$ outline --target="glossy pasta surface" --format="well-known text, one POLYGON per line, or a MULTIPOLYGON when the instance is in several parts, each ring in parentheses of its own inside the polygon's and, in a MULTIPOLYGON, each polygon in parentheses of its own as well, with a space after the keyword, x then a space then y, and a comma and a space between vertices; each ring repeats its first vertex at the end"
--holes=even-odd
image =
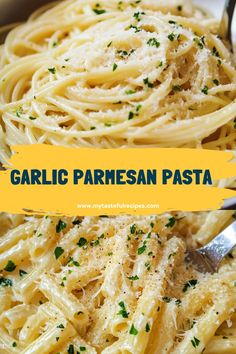
POLYGON ((227 258, 216 275, 203 275, 198 273, 185 263, 185 251, 187 246, 197 247, 208 242, 222 229, 232 221, 232 212, 219 211, 207 213, 176 213, 145 217, 121 216, 111 217, 57 218, 46 217, 42 218, 5 215, 1 214, 0 264, 0 352, 4 354, 12 353, 37 354, 75 353, 130 354, 194 354, 203 352, 209 354, 232 354, 236 352, 235 337, 236 270, 234 252, 227 258))

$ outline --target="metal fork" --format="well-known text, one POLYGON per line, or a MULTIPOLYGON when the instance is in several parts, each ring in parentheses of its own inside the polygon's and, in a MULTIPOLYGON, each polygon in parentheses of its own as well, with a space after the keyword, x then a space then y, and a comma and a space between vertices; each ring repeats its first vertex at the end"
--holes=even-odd
POLYGON ((191 250, 187 251, 186 261, 191 263, 196 270, 203 273, 213 273, 217 272, 222 261, 232 250, 236 245, 236 220, 209 243, 205 246, 199 249, 195 250, 191 250))
POLYGON ((234 13, 236 2, 236 0, 226 0, 224 9, 220 25, 219 30, 218 32, 221 37, 229 42, 231 51, 233 52, 233 48, 232 31, 232 25, 234 13))

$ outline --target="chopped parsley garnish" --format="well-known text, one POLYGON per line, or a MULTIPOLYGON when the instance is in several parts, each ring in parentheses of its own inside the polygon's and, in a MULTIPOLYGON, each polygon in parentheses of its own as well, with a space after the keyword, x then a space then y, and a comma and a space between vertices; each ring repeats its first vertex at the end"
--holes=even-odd
POLYGON ((68 349, 67 352, 69 354, 75 354, 74 346, 71 344, 68 349))
POLYGON ((100 15, 106 13, 106 10, 102 9, 93 9, 94 13, 98 15, 100 15))
POLYGON ((206 86, 200 91, 206 95, 208 95, 209 88, 207 87, 209 86, 206 86))
POLYGON ((13 342, 12 345, 12 347, 17 347, 17 343, 15 342, 13 342))
POLYGON ((145 240, 142 247, 141 245, 140 249, 139 247, 137 251, 138 255, 139 255, 143 254, 146 250, 147 246, 146 247, 146 242, 145 240))
POLYGON ((74 225, 80 225, 82 221, 80 219, 76 219, 71 223, 74 225))
POLYGON ((150 38, 147 42, 148 45, 151 46, 155 46, 156 48, 160 47, 160 42, 156 40, 158 39, 155 38, 150 38))
POLYGON ((112 256, 113 254, 113 252, 109 252, 108 255, 108 256, 112 256))
POLYGON ((151 267, 150 268, 150 264, 151 263, 147 262, 146 261, 145 266, 147 269, 147 271, 149 271, 151 267))
POLYGON ((147 323, 145 327, 145 330, 147 333, 150 332, 150 325, 147 323))
POLYGON ((64 329, 65 328, 63 324, 61 324, 56 327, 59 328, 64 329))
POLYGON ((113 71, 115 71, 118 67, 118 66, 115 62, 113 65, 113 71))
POLYGON ((131 111, 130 111, 128 116, 128 120, 130 120, 134 118, 134 113, 131 111))
POLYGON ((153 88, 154 86, 154 84, 150 82, 148 76, 147 78, 143 79, 144 84, 148 86, 149 88, 153 88))
POLYGON ((175 217, 171 217, 170 219, 169 217, 169 220, 167 224, 164 226, 172 228, 175 224, 177 220, 176 219, 175 217))
POLYGON ((173 32, 168 35, 168 39, 173 42, 175 39, 175 34, 173 32))
POLYGON ((133 335, 137 335, 138 333, 138 331, 132 323, 132 325, 130 329, 129 334, 133 335))
POLYGON ((90 127, 90 130, 95 130, 96 128, 97 127, 94 126, 90 127))
POLYGON ((13 284, 12 280, 7 278, 1 277, 0 278, 0 286, 5 287, 12 287, 13 285, 13 284))
POLYGON ((140 103, 138 106, 137 104, 136 111, 136 112, 140 112, 140 111, 142 107, 142 105, 140 103))
POLYGON ((139 280, 139 278, 136 274, 135 276, 132 276, 128 277, 128 279, 133 281, 138 280, 139 280))
POLYGON ((16 116, 20 118, 23 113, 23 108, 21 107, 17 107, 16 112, 16 116))
POLYGON ((124 59, 125 58, 130 56, 134 51, 134 49, 133 49, 129 52, 125 50, 117 50, 117 55, 118 53, 119 57, 124 59))
POLYGON ((236 287, 236 280, 234 283, 234 287, 236 287))
POLYGON ((93 246, 98 246, 100 243, 100 239, 103 239, 104 238, 104 234, 101 234, 98 238, 97 240, 92 240, 90 243, 90 244, 93 248, 93 246))
POLYGON ((4 269, 5 271, 9 272, 13 272, 16 268, 16 266, 14 262, 10 260, 8 260, 8 262, 4 269))
POLYGON ((77 245, 80 247, 82 247, 86 245, 87 244, 87 240, 85 238, 81 237, 78 242, 77 245))
POLYGON ((120 308, 121 306, 121 310, 116 314, 119 315, 120 315, 124 318, 128 318, 129 314, 126 309, 125 305, 123 301, 119 302, 119 304, 120 308))
POLYGON ((214 78, 213 83, 217 86, 221 85, 220 84, 219 80, 215 79, 214 78))
POLYGON ((124 92, 128 95, 134 94, 137 92, 134 90, 127 90, 124 92))
POLYGON ((80 346, 79 350, 80 348, 80 351, 86 351, 86 347, 80 346))
POLYGON ((196 322, 195 320, 190 321, 189 319, 189 321, 190 327, 191 329, 195 326, 196 322))
POLYGON ((193 338, 191 341, 192 344, 194 348, 197 348, 199 346, 200 342, 200 340, 198 338, 194 337, 193 338))
POLYGON ((193 280, 190 280, 186 283, 185 283, 183 288, 182 291, 185 292, 190 288, 194 288, 197 284, 199 282, 195 279, 191 279, 193 280))
POLYGON ((19 276, 21 277, 27 274, 29 274, 25 271, 20 269, 19 272, 19 276))
MULTIPOLYGON (((78 267, 80 266, 79 262, 75 261, 73 257, 70 257, 67 264, 68 264, 69 267, 75 266, 78 267)), ((63 277, 63 280, 66 280, 66 278, 64 279, 63 277)))
POLYGON ((92 240, 90 244, 93 248, 93 246, 98 246, 100 242, 98 241, 100 240, 94 240, 93 241, 92 240))
POLYGON ((90 245, 93 247, 94 246, 98 246, 100 243, 98 239, 96 240, 91 241, 90 245))
POLYGON ((128 120, 130 120, 134 118, 134 116, 138 116, 140 111, 142 107, 142 105, 140 104, 138 105, 137 106, 135 112, 135 113, 132 111, 130 111, 128 116, 128 120))
POLYGON ((36 120, 37 118, 38 117, 29 116, 29 119, 32 120, 36 120))
POLYGON ((217 57, 220 57, 220 55, 218 51, 215 46, 214 46, 212 50, 212 54, 217 57))
POLYGON ((177 306, 181 306, 179 305, 183 302, 179 299, 178 298, 175 302, 177 306))
POLYGON ((134 29, 135 31, 135 33, 137 33, 141 31, 142 29, 134 25, 130 25, 129 28, 130 29, 134 29))
POLYGON ((133 224, 130 228, 130 232, 131 234, 135 234, 137 229, 137 225, 135 224, 133 224))
POLYGON ((200 37, 195 37, 193 40, 198 46, 200 49, 203 49, 205 44, 204 39, 204 37, 198 38, 200 37))
POLYGON ((56 74, 56 68, 54 67, 50 68, 48 68, 48 71, 53 74, 56 74))
POLYGON ((141 15, 145 15, 145 12, 135 12, 133 16, 138 22, 141 21, 141 15))
POLYGON ((60 258, 60 256, 64 253, 64 249, 60 247, 56 247, 54 251, 55 257, 56 259, 60 258))
POLYGON ((172 252, 174 253, 169 254, 168 259, 170 259, 175 256, 176 256, 176 252, 172 252))
POLYGON ((65 229, 67 225, 66 223, 61 220, 60 219, 56 227, 56 232, 59 233, 65 229))
POLYGON ((178 92, 182 91, 182 87, 178 85, 175 85, 172 87, 173 91, 178 92))
POLYGON ((162 300, 167 303, 169 303, 173 300, 169 297, 165 296, 166 297, 162 297, 162 300))

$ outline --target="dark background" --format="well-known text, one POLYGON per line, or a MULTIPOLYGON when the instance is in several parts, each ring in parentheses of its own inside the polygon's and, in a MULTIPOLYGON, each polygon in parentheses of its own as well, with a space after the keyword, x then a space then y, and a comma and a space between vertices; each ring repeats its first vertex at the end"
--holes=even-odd
POLYGON ((0 26, 4 26, 5 25, 13 22, 17 22, 25 20, 33 11, 37 9, 41 6, 46 4, 51 1, 47 0, 0 0, 0 26))
MULTIPOLYGON (((0 0, 0 27, 13 23, 17 22, 21 22, 25 20, 36 10, 41 6, 53 1, 47 0, 0 0)), ((5 38, 7 33, 1 33, 0 31, 0 43, 2 43, 3 42, 5 38)))

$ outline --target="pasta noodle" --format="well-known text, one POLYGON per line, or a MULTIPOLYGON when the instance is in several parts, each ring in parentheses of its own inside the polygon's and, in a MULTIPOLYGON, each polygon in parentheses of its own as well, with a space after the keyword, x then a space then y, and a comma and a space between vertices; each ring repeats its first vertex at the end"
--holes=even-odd
POLYGON ((217 21, 203 14, 192 5, 191 1, 175 0, 164 1, 142 0, 109 1, 79 0, 68 0, 41 8, 24 24, 13 29, 8 36, 0 51, 0 100, 1 124, 0 133, 2 162, 9 156, 10 145, 40 143, 79 147, 115 148, 120 147, 184 147, 218 149, 235 149, 236 70, 232 56, 220 38, 216 35, 217 21))
MULTIPOLYGON (((195 8, 190 0, 108 0, 67 0, 50 4, 36 11, 27 22, 13 29, 0 49, 0 161, 5 162, 11 154, 10 146, 20 144, 47 144, 77 147, 116 148, 139 147, 180 147, 236 150, 235 116, 236 102, 236 72, 234 60, 227 47, 217 35, 217 21, 195 8)), ((173 212, 157 216, 75 217, 27 217, 0 213, 0 354, 35 354, 198 354, 234 354, 236 350, 236 265, 234 252, 224 261, 216 275, 200 274, 184 261, 186 247, 198 247, 207 243, 233 220, 233 211, 217 211, 196 213, 173 212)), ((236 184, 233 180, 220 182, 221 186, 236 184)))
POLYGON ((233 211, 215 211, 194 213, 174 212, 156 216, 132 216, 67 218, 49 217, 23 217, 16 226, 14 217, 7 214, 1 214, 2 220, 6 219, 3 234, 0 238, 0 309, 0 353, 27 353, 54 354, 58 353, 145 354, 193 354, 197 353, 218 354, 235 353, 236 319, 235 311, 236 289, 236 255, 234 251, 222 264, 217 274, 200 274, 185 262, 185 247, 198 247, 208 242, 232 221, 233 211), (14 258, 15 250, 20 248, 23 241, 28 251, 14 258), (50 241, 42 251, 41 246, 48 238, 50 241), (41 250, 37 254, 37 246, 41 250), (8 232, 5 226, 8 222, 8 232))

